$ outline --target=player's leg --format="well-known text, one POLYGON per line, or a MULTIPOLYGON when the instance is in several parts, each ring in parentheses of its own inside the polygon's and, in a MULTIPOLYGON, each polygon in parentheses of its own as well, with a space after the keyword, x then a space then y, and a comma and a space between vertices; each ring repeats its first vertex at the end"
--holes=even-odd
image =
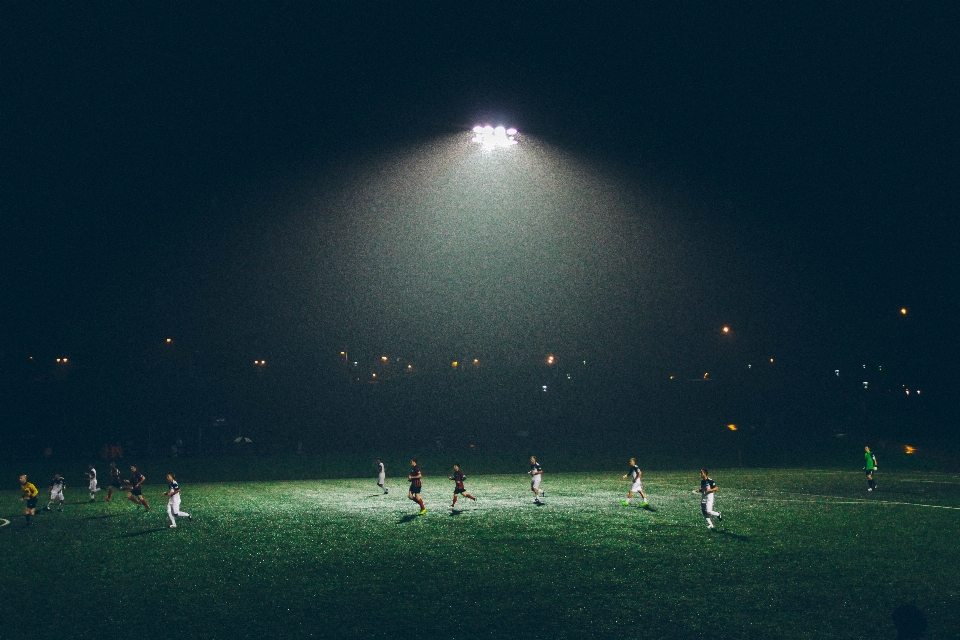
POLYGON ((150 510, 150 506, 145 497, 141 494, 139 497, 140 503, 144 506, 146 510, 150 510))
POLYGON ((188 513, 180 509, 181 502, 181 498, 179 493, 171 497, 172 503, 172 511, 174 516, 187 518, 188 520, 192 520, 192 516, 188 513))
POLYGON ((470 494, 465 492, 464 491, 463 496, 470 499, 474 501, 476 501, 476 498, 470 494))
POLYGON ((112 497, 113 490, 113 486, 112 485, 108 487, 108 493, 106 497, 105 496, 105 501, 111 501, 112 497))
POLYGON ((452 502, 451 507, 455 507, 458 497, 458 493, 454 492, 452 502))
POLYGON ((176 521, 174 515, 175 508, 171 497, 168 501, 167 508, 167 514, 170 521, 170 528, 176 528, 177 526, 176 521))

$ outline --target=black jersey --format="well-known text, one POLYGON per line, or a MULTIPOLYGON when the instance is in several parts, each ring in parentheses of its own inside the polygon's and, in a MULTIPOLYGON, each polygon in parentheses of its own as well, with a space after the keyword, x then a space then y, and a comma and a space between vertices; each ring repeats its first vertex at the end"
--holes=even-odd
POLYGON ((461 471, 457 470, 459 471, 454 472, 453 478, 455 482, 455 488, 460 489, 464 489, 464 482, 466 478, 465 474, 461 471))
POLYGON ((717 485, 710 477, 701 480, 701 485, 700 492, 705 499, 708 494, 708 490, 715 489, 717 485))
POLYGON ((171 480, 169 484, 169 492, 171 495, 179 491, 179 487, 178 483, 174 480, 171 480))
POLYGON ((531 475, 537 475, 538 473, 542 473, 542 466, 537 463, 532 463, 530 467, 531 473, 531 475))
POLYGON ((54 477, 51 482, 50 485, 51 490, 56 491, 62 490, 65 485, 65 479, 61 477, 61 478, 54 477))

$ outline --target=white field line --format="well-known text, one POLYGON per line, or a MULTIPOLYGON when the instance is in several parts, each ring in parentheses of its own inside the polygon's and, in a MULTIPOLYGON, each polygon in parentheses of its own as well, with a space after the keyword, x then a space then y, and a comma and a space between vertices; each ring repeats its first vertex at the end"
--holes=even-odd
MULTIPOLYGON (((804 494, 812 498, 820 498, 830 500, 829 504, 874 504, 895 505, 954 510, 960 511, 960 507, 895 501, 881 500, 874 500, 852 499, 836 496, 817 494, 804 494)), ((755 500, 765 500, 783 502, 800 502, 813 503, 818 502, 815 500, 805 500, 801 498, 795 499, 790 499, 771 497, 754 497, 755 500)))

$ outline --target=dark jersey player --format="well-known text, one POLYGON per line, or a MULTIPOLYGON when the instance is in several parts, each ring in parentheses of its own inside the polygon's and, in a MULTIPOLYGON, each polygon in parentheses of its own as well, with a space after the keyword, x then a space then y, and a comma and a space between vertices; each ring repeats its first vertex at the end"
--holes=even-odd
POLYGON ((130 469, 131 473, 131 486, 127 498, 132 502, 138 505, 138 509, 141 503, 147 511, 151 508, 142 493, 142 486, 147 478, 143 474, 139 472, 136 466, 131 465, 130 469))
POLYGON ((451 508, 455 507, 458 498, 461 494, 466 498, 476 501, 476 498, 465 491, 464 482, 466 478, 465 474, 461 471, 458 464, 454 464, 453 469, 453 475, 449 478, 455 482, 455 488, 451 508))
POLYGON ((419 515, 425 514, 427 510, 420 495, 422 486, 422 474, 415 458, 410 459, 411 471, 407 478, 411 481, 408 495, 409 499, 416 502, 420 507, 419 515))
POLYGON ((117 468, 115 462, 111 462, 108 472, 109 478, 109 482, 108 493, 104 501, 111 501, 114 489, 120 489, 122 485, 120 472, 117 468))

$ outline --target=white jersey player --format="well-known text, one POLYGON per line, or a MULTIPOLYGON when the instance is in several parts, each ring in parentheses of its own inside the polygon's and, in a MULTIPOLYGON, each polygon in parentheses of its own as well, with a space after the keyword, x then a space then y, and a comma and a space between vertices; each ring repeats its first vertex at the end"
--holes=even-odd
POLYGON ((627 473, 621 478, 624 479, 630 478, 632 483, 626 499, 620 502, 624 505, 629 505, 634 493, 639 493, 642 499, 640 506, 646 508, 649 504, 646 495, 642 487, 642 473, 636 463, 636 458, 630 458, 630 466, 627 473))
POLYGON ((169 484, 168 489, 163 495, 168 496, 167 512, 171 523, 170 528, 177 528, 175 517, 185 517, 189 520, 192 520, 192 516, 188 513, 184 512, 180 510, 181 497, 179 484, 177 483, 173 474, 167 474, 166 478, 169 484))
POLYGON ((58 511, 62 512, 65 501, 63 491, 65 487, 65 479, 58 473, 56 473, 50 484, 50 500, 44 510, 45 511, 51 511, 50 506, 56 502, 59 502, 58 511))
POLYGON ((383 463, 380 458, 376 459, 378 470, 378 479, 377 483, 379 488, 382 489, 383 494, 385 495, 389 493, 388 489, 385 486, 385 467, 383 463))
POLYGON ((88 470, 87 474, 89 481, 89 496, 90 494, 89 502, 95 502, 95 493, 99 491, 97 477, 97 473, 92 463, 88 465, 88 470))
POLYGON ((537 462, 535 456, 530 456, 530 469, 527 473, 532 476, 531 481, 531 489, 535 495, 534 504, 541 504, 540 498, 545 496, 545 490, 540 488, 543 472, 542 468, 537 462))
POLYGON ((722 521, 722 516, 720 512, 714 510, 715 494, 717 490, 717 486, 713 479, 710 478, 706 469, 701 469, 701 484, 699 490, 694 491, 701 494, 701 510, 709 529, 715 529, 711 517, 716 517, 718 521, 722 521))

